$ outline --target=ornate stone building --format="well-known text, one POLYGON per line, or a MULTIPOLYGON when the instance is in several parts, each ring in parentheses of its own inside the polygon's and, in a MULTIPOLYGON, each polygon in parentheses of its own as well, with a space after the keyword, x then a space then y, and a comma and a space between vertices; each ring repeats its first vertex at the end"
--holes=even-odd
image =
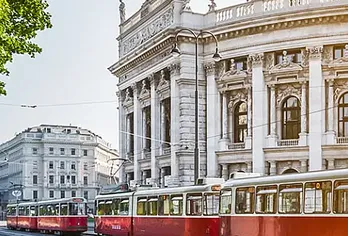
POLYGON ((187 0, 149 0, 144 3, 140 10, 120 24, 119 49, 119 60, 108 69, 119 78, 120 156, 132 160, 124 165, 122 180, 127 181, 165 183, 164 179, 185 185, 193 182, 195 50, 193 37, 183 31, 178 38, 178 45, 182 53, 179 58, 171 57, 170 52, 175 40, 176 32, 183 27, 195 30, 209 30, 217 36, 223 60, 216 64, 212 59, 215 49, 214 39, 208 34, 199 39, 198 53, 199 67, 199 120, 201 176, 227 178, 232 171, 258 172, 270 175, 348 167, 348 46, 348 0, 254 0, 219 10, 214 3, 206 14, 193 13, 187 0))

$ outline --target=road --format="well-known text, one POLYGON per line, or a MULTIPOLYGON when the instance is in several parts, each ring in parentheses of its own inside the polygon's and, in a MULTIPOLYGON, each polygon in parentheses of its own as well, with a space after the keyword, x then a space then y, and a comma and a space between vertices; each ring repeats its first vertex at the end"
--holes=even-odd
POLYGON ((23 235, 28 236, 42 236, 41 234, 37 233, 24 232, 12 230, 8 230, 8 229, 4 227, 0 227, 0 236, 25 236, 23 235))

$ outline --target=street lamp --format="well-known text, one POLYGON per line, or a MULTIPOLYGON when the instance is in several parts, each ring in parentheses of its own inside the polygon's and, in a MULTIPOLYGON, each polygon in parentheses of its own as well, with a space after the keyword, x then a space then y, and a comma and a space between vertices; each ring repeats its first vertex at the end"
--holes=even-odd
POLYGON ((216 45, 215 54, 214 52, 213 58, 215 62, 219 62, 222 58, 219 52, 218 45, 218 41, 216 37, 212 32, 208 31, 202 31, 197 35, 193 30, 186 28, 181 28, 176 34, 175 39, 175 43, 172 49, 171 53, 174 57, 178 57, 181 53, 179 48, 178 45, 178 37, 179 33, 183 31, 187 31, 189 32, 194 36, 195 40, 195 139, 194 160, 194 184, 196 184, 196 182, 199 177, 199 143, 198 138, 199 140, 198 133, 198 119, 199 115, 198 110, 198 43, 199 37, 203 35, 204 34, 209 34, 214 38, 216 45))

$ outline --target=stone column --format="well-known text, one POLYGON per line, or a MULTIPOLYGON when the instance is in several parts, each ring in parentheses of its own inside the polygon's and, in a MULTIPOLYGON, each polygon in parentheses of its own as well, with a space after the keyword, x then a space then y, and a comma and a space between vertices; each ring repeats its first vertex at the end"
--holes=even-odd
POLYGON ((126 132, 127 132, 125 136, 126 136, 126 154, 128 155, 131 149, 130 144, 131 146, 131 135, 132 137, 130 126, 131 128, 131 120, 128 114, 126 117, 126 123, 127 121, 126 128, 126 132))
POLYGON ((259 92, 262 91, 266 91, 263 72, 263 63, 264 57, 263 53, 248 56, 250 61, 251 59, 252 65, 252 86, 253 90, 252 95, 252 112, 253 116, 252 120, 253 126, 252 146, 253 168, 253 173, 258 173, 265 174, 265 161, 263 149, 264 147, 264 140, 266 135, 267 127, 263 124, 267 123, 267 109, 266 105, 267 103, 267 99, 266 92, 259 92))
POLYGON ((146 177, 147 179, 146 171, 142 171, 142 184, 146 184, 146 177))
POLYGON ((141 111, 140 102, 138 98, 138 89, 136 84, 135 82, 132 86, 133 91, 134 107, 134 158, 133 160, 134 164, 134 179, 136 183, 140 183, 140 172, 138 160, 140 159, 141 155, 141 127, 141 111))
POLYGON ((252 90, 250 85, 249 85, 246 87, 247 91, 247 136, 245 139, 245 148, 247 149, 251 149, 252 139, 252 90))
POLYGON ((156 91, 156 86, 154 74, 153 74, 149 76, 149 77, 151 89, 151 174, 152 182, 154 183, 158 183, 158 179, 157 162, 156 157, 159 153, 158 151, 160 147, 161 143, 159 142, 160 138, 159 131, 160 112, 159 101, 158 95, 156 91))
POLYGON ((228 111, 227 96, 226 92, 222 92, 222 138, 220 141, 220 150, 223 151, 228 149, 229 138, 228 137, 228 111))
POLYGON ((212 138, 207 138, 207 177, 216 177, 218 168, 217 158, 215 153, 218 149, 219 133, 219 129, 220 121, 219 123, 220 111, 220 95, 218 91, 216 82, 215 77, 215 63, 213 62, 205 65, 205 69, 207 78, 207 87, 206 85, 207 93, 207 136, 212 138))
POLYGON ((271 147, 276 147, 277 145, 277 131, 276 126, 277 128, 276 113, 276 97, 275 86, 276 85, 272 84, 270 86, 269 84, 270 90, 270 109, 270 134, 268 137, 268 146, 271 147))
POLYGON ((171 127, 170 131, 171 143, 172 143, 171 148, 171 179, 174 184, 175 185, 179 184, 179 165, 177 155, 177 151, 178 145, 180 141, 180 133, 178 132, 180 125, 180 103, 179 90, 178 81, 180 78, 180 63, 174 63, 169 66, 170 74, 170 85, 171 107, 171 127))
POLYGON ((335 80, 332 79, 328 80, 328 106, 327 110, 328 114, 328 129, 326 134, 327 138, 327 143, 328 145, 332 145, 335 144, 335 140, 334 121, 334 81, 335 80))
POLYGON ((322 72, 322 66, 321 62, 323 47, 321 46, 314 46, 316 47, 307 48, 307 52, 309 56, 309 85, 310 89, 309 94, 309 135, 308 139, 309 149, 309 170, 312 171, 321 170, 323 162, 322 157, 322 136, 324 129, 323 121, 325 120, 325 112, 318 112, 324 110, 325 105, 324 86, 322 72))
POLYGON ((224 180, 228 180, 229 178, 228 164, 222 164, 222 177, 224 180))
MULTIPOLYGON (((129 134, 124 132, 127 132, 127 117, 124 110, 123 103, 123 98, 121 94, 121 92, 117 92, 118 100, 119 108, 118 106, 119 118, 119 156, 122 158, 127 158, 126 155, 128 151, 128 142, 127 144, 129 134)), ((122 166, 119 171, 119 177, 120 183, 125 183, 126 179, 125 178, 125 169, 123 165, 122 166)))
POLYGON ((246 162, 247 166, 247 173, 252 173, 252 162, 246 162))
POLYGON ((269 161, 270 167, 270 175, 276 175, 277 174, 277 170, 276 161, 269 161))
POLYGON ((301 132, 299 136, 299 145, 304 146, 308 145, 307 144, 307 88, 306 81, 302 81, 301 83, 302 87, 301 98, 301 132))
POLYGON ((142 159, 145 159, 145 152, 147 136, 146 129, 146 113, 144 108, 142 111, 142 156, 143 154, 142 159))
POLYGON ((303 160, 300 160, 301 165, 300 169, 301 173, 304 173, 308 171, 307 159, 303 160))
POLYGON ((160 137, 161 142, 160 145, 160 153, 163 154, 164 152, 164 145, 165 145, 164 143, 166 131, 165 128, 166 128, 165 125, 165 108, 164 103, 162 100, 160 103, 161 125, 160 132, 161 130, 160 137))

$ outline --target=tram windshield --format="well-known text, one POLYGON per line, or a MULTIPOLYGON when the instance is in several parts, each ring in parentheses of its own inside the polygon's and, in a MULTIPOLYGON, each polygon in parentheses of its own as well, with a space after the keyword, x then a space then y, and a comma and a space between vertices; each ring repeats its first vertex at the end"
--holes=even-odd
POLYGON ((69 203, 69 215, 86 215, 86 204, 84 203, 69 203))

